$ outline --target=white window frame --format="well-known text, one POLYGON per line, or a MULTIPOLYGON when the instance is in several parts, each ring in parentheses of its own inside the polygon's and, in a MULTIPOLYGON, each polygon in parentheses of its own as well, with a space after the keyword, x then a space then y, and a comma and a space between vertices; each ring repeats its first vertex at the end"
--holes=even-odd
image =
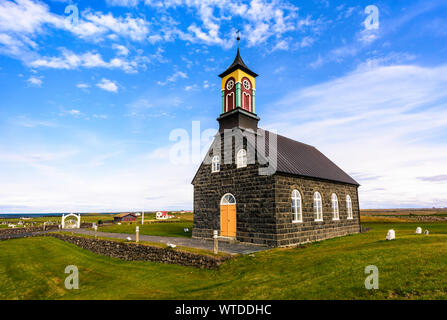
POLYGON ((292 199, 291 203, 292 213, 292 222, 295 223, 301 223, 303 222, 302 213, 302 199, 301 195, 299 191, 295 189, 295 190, 292 191, 292 195, 291 199, 292 199))
POLYGON ((353 219, 352 202, 350 195, 347 195, 346 198, 347 217, 348 220, 352 220, 353 219))
POLYGON ((318 191, 314 193, 314 203, 313 201, 315 220, 313 221, 323 221, 323 207, 321 194, 318 191))
POLYGON ((338 198, 336 194, 334 192, 331 196, 331 200, 333 213, 333 220, 335 221, 340 220, 339 211, 339 207, 338 198))
POLYGON ((245 109, 249 111, 251 111, 251 95, 249 93, 245 92, 243 92, 242 106, 244 110, 245 109), (245 105, 245 96, 248 96, 248 106, 245 105))
POLYGON ((212 169, 212 173, 220 172, 220 156, 216 155, 214 157, 213 155, 212 162, 212 166, 211 164, 212 169))
POLYGON ((236 108, 235 103, 235 97, 234 92, 233 92, 226 94, 226 104, 225 108, 228 113, 229 109, 229 99, 232 99, 233 104, 233 108, 236 108))
POLYGON ((222 197, 220 203, 220 205, 235 205, 236 203, 236 201, 235 196, 230 193, 227 193, 223 196, 222 197))
POLYGON ((240 149, 237 154, 236 160, 237 164, 237 168, 242 168, 247 167, 247 153, 245 149, 240 149))

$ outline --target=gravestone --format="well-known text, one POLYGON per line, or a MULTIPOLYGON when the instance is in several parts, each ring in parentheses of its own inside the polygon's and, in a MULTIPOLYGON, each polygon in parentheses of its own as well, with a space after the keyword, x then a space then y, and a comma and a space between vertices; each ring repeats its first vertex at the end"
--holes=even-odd
POLYGON ((393 229, 390 229, 390 231, 389 229, 386 237, 386 240, 395 240, 395 231, 393 229))
POLYGON ((418 234, 422 234, 422 228, 421 227, 417 227, 415 233, 418 234))

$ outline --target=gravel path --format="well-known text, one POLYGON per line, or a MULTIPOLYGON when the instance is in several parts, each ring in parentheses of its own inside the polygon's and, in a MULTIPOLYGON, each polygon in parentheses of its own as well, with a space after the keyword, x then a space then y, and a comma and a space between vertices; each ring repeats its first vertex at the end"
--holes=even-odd
MULTIPOLYGON (((170 243, 180 246, 196 248, 200 249, 213 250, 213 240, 206 240, 187 238, 154 236, 140 235, 140 240, 167 244, 170 243)), ((230 243, 219 241, 219 251, 220 251, 232 254, 249 254, 269 249, 270 248, 262 246, 240 243, 230 243)), ((100 237, 123 239, 129 237, 135 242, 135 234, 110 233, 106 232, 99 232, 98 230, 97 235, 100 237)), ((95 232, 91 230, 83 229, 72 229, 68 230, 64 230, 80 234, 95 236, 95 232)))

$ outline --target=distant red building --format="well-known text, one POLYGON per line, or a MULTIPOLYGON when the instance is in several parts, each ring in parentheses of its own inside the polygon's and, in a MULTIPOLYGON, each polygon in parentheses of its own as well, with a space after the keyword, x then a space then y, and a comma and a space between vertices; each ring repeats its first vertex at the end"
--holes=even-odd
POLYGON ((132 213, 123 213, 114 217, 114 222, 131 222, 136 221, 136 215, 132 213))
POLYGON ((174 217, 173 215, 169 215, 167 211, 160 211, 156 213, 156 219, 169 219, 174 217))

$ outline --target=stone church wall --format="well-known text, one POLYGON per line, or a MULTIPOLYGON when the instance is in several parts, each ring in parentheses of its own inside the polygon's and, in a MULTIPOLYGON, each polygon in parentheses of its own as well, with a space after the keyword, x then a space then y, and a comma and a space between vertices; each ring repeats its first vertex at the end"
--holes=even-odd
MULTIPOLYGON (((225 142, 222 135, 221 144, 221 153, 222 157, 220 172, 211 173, 211 165, 202 164, 194 180, 194 217, 193 238, 212 238, 214 230, 220 230, 220 200, 227 193, 231 193, 236 199, 237 225, 237 240, 250 243, 275 246, 276 242, 276 228, 274 204, 275 193, 274 188, 274 176, 264 176, 258 174, 259 164, 250 164, 244 168, 237 168, 235 161, 236 157, 235 151, 242 147, 234 137, 225 142), (224 159, 231 155, 233 164, 224 164, 224 159), (225 143, 232 144, 228 148, 224 148, 225 143)), ((243 145, 245 149, 247 145, 245 139, 243 145)), ((248 154, 249 160, 252 155, 248 154)))
POLYGON ((223 195, 227 193, 233 194, 236 199, 237 225, 237 240, 251 243, 267 245, 275 245, 276 241, 276 227, 274 213, 274 180, 273 176, 258 176, 258 165, 250 165, 246 168, 237 169, 235 164, 233 165, 223 165, 220 172, 216 173, 211 173, 210 165, 203 165, 196 177, 194 188, 194 218, 193 237, 200 238, 211 238, 213 234, 213 230, 220 230, 220 201, 223 195))
MULTIPOLYGON (((210 164, 202 163, 194 179, 194 217, 193 238, 212 238, 214 230, 220 230, 220 199, 228 192, 236 197, 237 226, 236 239, 243 242, 272 246, 285 246, 331 238, 348 234, 360 232, 360 223, 357 187, 353 185, 300 177, 278 173, 268 176, 258 175, 259 164, 250 164, 244 168, 237 168, 234 160, 232 164, 225 164, 222 158, 220 172, 212 173, 210 164), (303 223, 292 223, 291 210, 291 193, 294 188, 300 191, 302 197, 303 223), (313 196, 316 191, 321 193, 323 205, 323 222, 314 222, 313 196), (332 193, 336 193, 339 201, 340 221, 332 221, 331 197, 332 193), (348 193, 352 199, 353 219, 347 221, 347 215, 345 199, 348 193)), ((231 148, 226 149, 233 154, 231 159, 235 159, 235 150, 239 150, 233 139, 231 148)), ((221 154, 225 156, 222 141, 221 146, 221 154)))
POLYGON ((278 174, 275 177, 275 194, 276 210, 277 232, 277 246, 285 246, 321 240, 360 232, 360 217, 357 187, 352 185, 323 181, 315 179, 297 177, 278 174), (303 222, 292 223, 291 195, 294 188, 300 192, 302 199, 302 206, 303 222), (313 202, 314 193, 318 191, 321 194, 323 207, 323 221, 319 222, 315 221, 313 202), (339 210, 339 220, 333 220, 333 214, 331 198, 333 192, 338 196, 339 210), (352 203, 353 219, 347 220, 346 195, 350 195, 352 203))

